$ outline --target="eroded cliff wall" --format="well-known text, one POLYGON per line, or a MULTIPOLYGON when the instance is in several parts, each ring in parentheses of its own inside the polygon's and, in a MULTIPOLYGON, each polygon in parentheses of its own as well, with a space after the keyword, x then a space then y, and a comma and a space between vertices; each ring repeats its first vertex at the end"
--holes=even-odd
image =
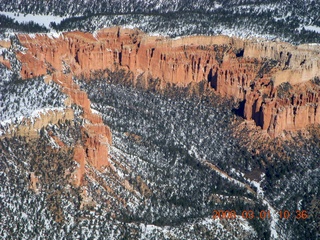
MULTIPOLYGON (((231 97, 241 102, 241 113, 247 119, 253 119, 255 123, 272 136, 277 136, 284 130, 295 130, 305 128, 308 124, 320 123, 320 118, 318 106, 320 89, 317 83, 310 81, 320 76, 320 47, 316 45, 309 45, 293 46, 287 43, 271 42, 260 40, 244 40, 223 36, 206 37, 202 36, 196 36, 173 39, 155 36, 149 36, 137 30, 117 28, 99 30, 95 34, 79 32, 64 33, 54 37, 50 35, 18 35, 19 41, 27 49, 16 53, 22 64, 21 74, 24 79, 40 75, 49 74, 59 76, 54 78, 59 84, 65 76, 72 75, 89 77, 92 72, 105 69, 113 71, 121 69, 132 72, 134 76, 134 83, 142 79, 146 85, 149 78, 156 78, 160 80, 160 88, 169 83, 184 86, 206 80, 211 87, 222 96, 231 97), (283 88, 285 81, 290 83, 288 89, 283 88)), ((86 107, 89 102, 82 102, 86 107)))

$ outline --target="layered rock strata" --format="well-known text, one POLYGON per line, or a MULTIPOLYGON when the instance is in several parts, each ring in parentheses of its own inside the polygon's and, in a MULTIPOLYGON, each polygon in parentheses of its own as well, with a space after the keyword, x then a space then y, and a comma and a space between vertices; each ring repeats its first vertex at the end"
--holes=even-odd
MULTIPOLYGON (((65 108, 48 110, 43 112, 40 112, 37 117, 23 118, 18 125, 14 124, 8 124, 1 134, 0 138, 16 136, 20 136, 32 139, 40 137, 40 130, 50 124, 55 125, 62 122, 70 121, 74 121, 76 117, 81 119, 82 123, 80 132, 82 140, 75 144, 74 149, 74 160, 78 163, 78 167, 73 173, 72 183, 77 186, 82 185, 84 177, 86 173, 85 167, 87 164, 97 170, 101 170, 110 165, 108 151, 112 141, 110 128, 105 126, 100 115, 93 112, 90 106, 90 101, 86 92, 80 90, 80 88, 73 80, 71 74, 64 74, 60 71, 54 71, 49 74, 39 74, 35 73, 34 76, 42 75, 46 83, 53 81, 61 86, 61 91, 68 97, 65 101, 65 108), (73 113, 72 104, 79 106, 82 111, 80 115, 73 113)), ((53 144, 53 147, 64 148, 68 148, 58 137, 51 134, 49 134, 53 144)), ((4 66, 9 61, 4 54, 0 60, 3 60, 4 66)), ((17 51, 17 47, 13 46, 13 49, 9 49, 9 51, 17 51)), ((35 189, 34 181, 31 181, 31 188, 35 189)), ((20 62, 25 66, 24 61, 20 62)))
POLYGON ((37 117, 33 118, 24 118, 18 123, 20 124, 15 124, 11 123, 4 127, 4 128, 1 132, 0 139, 7 137, 15 136, 19 136, 29 138, 39 138, 39 130, 49 124, 58 124, 59 120, 63 122, 69 120, 74 120, 74 114, 72 109, 61 109, 57 110, 53 109, 45 112, 39 113, 37 117))
MULTIPOLYGON (((117 28, 112 28, 93 33, 73 32, 63 33, 55 37, 48 35, 18 35, 20 43, 27 49, 23 52, 17 52, 17 56, 22 64, 21 74, 23 79, 46 74, 72 75, 88 77, 95 71, 107 69, 114 71, 121 69, 132 72, 134 76, 134 85, 139 81, 146 85, 149 78, 160 79, 159 88, 164 87, 168 83, 184 86, 206 80, 211 87, 222 96, 231 97, 240 102, 240 111, 246 120, 254 120, 256 124, 273 136, 277 136, 285 130, 293 130, 302 129, 311 124, 320 123, 320 115, 318 107, 320 89, 318 85, 310 80, 320 76, 320 47, 316 45, 309 45, 293 46, 287 43, 271 42, 260 40, 244 40, 223 36, 206 37, 202 36, 196 36, 173 39, 155 36, 149 36, 137 30, 117 28), (284 82, 289 82, 290 88, 286 90, 286 94, 278 94, 280 88, 282 92, 284 82)), ((74 101, 85 101, 80 104, 88 107, 88 102, 77 93, 74 97, 74 101)), ((57 78, 56 82, 62 81, 57 78)))

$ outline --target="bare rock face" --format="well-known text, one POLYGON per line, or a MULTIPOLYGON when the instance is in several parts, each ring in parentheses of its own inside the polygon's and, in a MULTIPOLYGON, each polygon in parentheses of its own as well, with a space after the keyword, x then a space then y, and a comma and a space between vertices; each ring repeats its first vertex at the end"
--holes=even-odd
POLYGON ((31 138, 29 139, 38 138, 39 136, 39 130, 43 127, 47 126, 49 124, 56 124, 60 121, 74 120, 74 114, 72 110, 73 109, 66 108, 68 109, 60 110, 50 110, 46 112, 41 113, 40 112, 38 117, 32 119, 32 120, 28 118, 23 118, 17 127, 15 124, 10 124, 12 125, 7 126, 7 130, 2 136, 1 134, 1 138, 15 136, 13 135, 24 137, 31 138))
POLYGON ((30 183, 30 184, 29 188, 36 193, 38 193, 39 189, 38 188, 38 183, 39 181, 37 177, 34 172, 31 172, 29 177, 30 183))
POLYGON ((61 86, 64 93, 69 96, 69 104, 75 104, 81 107, 83 111, 82 117, 86 123, 82 126, 81 133, 83 144, 76 145, 74 152, 74 159, 78 162, 79 166, 74 176, 75 178, 74 182, 77 186, 81 185, 83 177, 85 173, 85 165, 88 164, 98 170, 100 170, 104 167, 108 167, 110 164, 108 160, 109 156, 108 154, 109 146, 112 141, 110 127, 105 126, 101 116, 95 113, 93 113, 90 107, 90 101, 86 93, 80 90, 79 86, 72 80, 72 76, 69 74, 63 74, 60 72, 56 72, 51 79, 61 86))
POLYGON ((84 148, 79 143, 74 149, 74 159, 79 165, 75 172, 74 172, 73 184, 77 186, 80 186, 83 180, 83 177, 85 173, 85 170, 86 156, 84 148))
MULTIPOLYGON (((50 54, 45 56, 42 60, 40 51, 34 55, 30 50, 25 53, 18 52, 17 56, 21 63, 21 77, 26 78, 43 75, 46 83, 53 81, 61 86, 61 91, 68 96, 65 102, 65 108, 61 110, 50 110, 44 113, 39 114, 39 117, 31 119, 24 118, 18 126, 9 126, 6 133, 0 137, 8 137, 16 135, 31 138, 39 138, 40 129, 50 124, 58 124, 59 121, 75 120, 75 115, 71 107, 72 104, 79 106, 82 111, 81 117, 83 121, 80 133, 82 142, 73 147, 74 153, 74 159, 79 165, 72 174, 71 182, 78 187, 84 184, 84 177, 86 173, 86 164, 98 170, 101 170, 110 165, 109 160, 109 146, 112 141, 110 128, 104 125, 102 118, 99 114, 93 112, 90 106, 90 101, 86 92, 82 91, 78 85, 72 80, 72 74, 64 73, 63 69, 52 68, 58 66, 55 61, 59 62, 57 57, 50 58, 50 54), (50 59, 51 62, 46 61, 50 59)), ((56 136, 50 135, 51 139, 58 148, 69 148, 56 136)), ((35 189, 36 184, 34 178, 31 178, 31 188, 35 189)), ((9 60, 3 58, 4 62, 9 60)))
MULTIPOLYGON (((19 41, 27 50, 23 52, 17 52, 17 57, 22 63, 21 74, 23 79, 46 74, 54 75, 53 79, 63 87, 74 103, 83 107, 85 116, 94 124, 101 124, 101 119, 90 112, 90 102, 86 94, 74 86, 71 75, 88 77, 95 71, 107 69, 114 71, 121 69, 132 72, 134 77, 134 85, 138 80, 147 85, 148 78, 160 79, 160 89, 168 83, 184 86, 204 80, 220 95, 231 98, 241 102, 241 112, 245 119, 252 120, 264 130, 274 137, 279 135, 284 130, 295 130, 304 128, 310 124, 320 123, 318 104, 319 100, 319 86, 309 81, 320 76, 320 47, 316 45, 309 45, 293 46, 287 43, 271 42, 260 40, 244 40, 223 36, 215 36, 211 37, 197 36, 172 39, 161 37, 149 36, 137 30, 117 28, 112 28, 99 31, 94 34, 79 32, 64 33, 56 37, 44 34, 31 37, 27 35, 18 35, 19 41), (292 88, 286 90, 285 94, 278 94, 279 90, 283 92, 283 85, 287 81, 292 88)), ((88 150, 89 156, 94 156, 93 152, 88 150)), ((92 145, 94 141, 89 140, 87 144, 92 145)))

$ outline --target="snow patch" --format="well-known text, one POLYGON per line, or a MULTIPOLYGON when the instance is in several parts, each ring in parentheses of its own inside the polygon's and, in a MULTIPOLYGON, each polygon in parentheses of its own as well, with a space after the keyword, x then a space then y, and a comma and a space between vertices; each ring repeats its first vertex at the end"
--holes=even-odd
POLYGON ((264 179, 264 175, 265 177, 264 173, 261 177, 261 181, 259 182, 252 180, 251 183, 255 188, 256 186, 257 192, 257 196, 261 198, 265 197, 264 196, 264 193, 261 187, 261 183, 264 179))
POLYGON ((98 115, 102 115, 102 113, 94 109, 91 109, 91 112, 94 114, 98 115))
POLYGON ((51 32, 46 34, 49 38, 53 39, 57 39, 61 37, 62 35, 62 33, 61 32, 57 32, 53 31, 51 32))
POLYGON ((309 26, 304 26, 305 30, 311 31, 315 31, 316 33, 320 33, 320 27, 319 26, 307 25, 309 26))
POLYGON ((50 23, 52 22, 56 22, 54 23, 59 24, 64 18, 56 16, 50 15, 38 15, 28 14, 24 14, 9 12, 4 12, 0 11, 0 14, 6 15, 6 16, 14 19, 15 20, 19 23, 25 23, 33 21, 34 22, 40 24, 38 25, 43 25, 48 28, 50 29, 50 23))

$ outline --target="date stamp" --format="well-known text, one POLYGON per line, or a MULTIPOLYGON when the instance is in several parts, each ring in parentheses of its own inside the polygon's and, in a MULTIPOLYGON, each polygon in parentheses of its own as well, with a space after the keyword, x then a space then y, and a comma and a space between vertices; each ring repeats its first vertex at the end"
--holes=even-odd
MULTIPOLYGON (((264 210, 257 212, 255 212, 251 210, 244 210, 239 214, 234 210, 215 210, 214 209, 212 218, 215 219, 236 219, 238 214, 238 217, 242 217, 244 219, 263 219, 261 220, 267 219, 271 219, 271 215, 270 210, 264 210)), ((285 219, 294 218, 298 220, 305 220, 308 218, 308 214, 306 210, 296 210, 295 212, 291 212, 287 210, 281 210, 276 213, 280 220, 285 219)))

